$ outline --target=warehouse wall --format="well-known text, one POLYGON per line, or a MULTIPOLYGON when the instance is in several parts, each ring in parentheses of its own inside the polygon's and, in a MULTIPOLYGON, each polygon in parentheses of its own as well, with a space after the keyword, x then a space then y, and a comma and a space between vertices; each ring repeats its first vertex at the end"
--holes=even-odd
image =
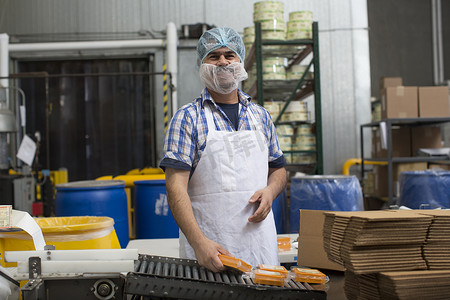
MULTIPOLYGON (((399 0, 395 1, 383 0, 367 0, 368 12, 370 47, 371 77, 373 85, 371 90, 372 96, 379 97, 378 81, 381 76, 402 76, 405 85, 418 86, 434 85, 433 71, 432 8, 432 1, 414 0, 399 0)), ((440 0, 441 5, 444 71, 444 80, 450 80, 450 0, 440 0)))
MULTIPOLYGON (((12 42, 21 42, 57 40, 116 39, 140 36, 160 37, 169 21, 174 21, 178 29, 183 24, 206 23, 218 26, 230 26, 242 33, 244 27, 252 25, 253 1, 231 0, 226 1, 210 0, 102 0, 94 1, 48 0, 34 1, 18 0, 12 1, 0 0, 0 32, 9 33, 12 42)), ((330 174, 340 173, 343 164, 348 158, 359 157, 359 124, 368 122, 370 118, 369 98, 370 94, 370 78, 367 15, 366 1, 356 0, 285 0, 285 20, 290 11, 303 10, 313 10, 314 20, 319 22, 320 38, 323 134, 325 173, 330 174)), ((177 88, 180 106, 190 101, 198 95, 201 86, 196 76, 194 44, 188 41, 181 41, 179 60, 179 84, 177 88)), ((162 148, 163 121, 161 116, 157 119, 159 138, 158 150, 162 148)), ((155 54, 156 64, 156 71, 161 71, 163 52, 158 50, 155 54)), ((162 95, 157 108, 162 113, 162 95)), ((161 79, 157 79, 157 85, 162 86, 161 79)))
POLYGON ((403 77, 405 85, 410 85, 414 86, 423 85, 433 85, 433 65, 432 34, 431 11, 431 1, 415 0, 399 0, 395 1, 383 0, 369 0, 368 4, 370 47, 371 73, 373 85, 372 86, 372 96, 379 97, 378 84, 376 84, 381 76, 398 76, 403 77))

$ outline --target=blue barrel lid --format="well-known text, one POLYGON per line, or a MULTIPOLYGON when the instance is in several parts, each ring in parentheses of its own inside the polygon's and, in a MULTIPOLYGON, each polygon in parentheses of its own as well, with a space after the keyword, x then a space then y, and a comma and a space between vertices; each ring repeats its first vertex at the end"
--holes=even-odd
POLYGON ((165 185, 165 180, 157 179, 159 180, 144 180, 134 181, 134 184, 137 185, 165 185))
POLYGON ((306 175, 304 176, 292 177, 291 180, 296 180, 294 181, 301 180, 313 180, 311 181, 318 180, 316 181, 325 180, 335 180, 352 179, 357 177, 353 175, 306 175))
POLYGON ((437 171, 433 170, 420 170, 416 171, 407 171, 401 172, 401 175, 410 176, 450 176, 450 171, 441 170, 437 171))
POLYGON ((66 183, 64 183, 56 185, 56 189, 58 190, 62 190, 85 189, 96 189, 117 188, 121 188, 125 187, 125 182, 122 180, 86 180, 84 181, 77 181, 66 183))

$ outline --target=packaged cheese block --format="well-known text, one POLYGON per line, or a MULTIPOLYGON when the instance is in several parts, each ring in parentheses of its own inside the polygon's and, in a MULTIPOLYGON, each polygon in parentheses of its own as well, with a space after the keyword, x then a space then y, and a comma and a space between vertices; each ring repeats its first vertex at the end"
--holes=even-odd
POLYGON ((326 281, 326 275, 316 269, 300 268, 293 268, 292 271, 294 272, 295 278, 294 280, 300 282, 315 283, 319 283, 324 284, 326 281))
POLYGON ((230 256, 219 254, 219 258, 223 264, 224 265, 231 268, 238 270, 242 272, 249 272, 252 270, 252 266, 249 264, 241 260, 230 256))
POLYGON ((256 269, 254 272, 254 280, 253 278, 254 283, 261 284, 271 285, 280 286, 284 286, 284 281, 285 279, 283 275, 279 272, 268 271, 264 270, 256 269))
POLYGON ((289 251, 291 247, 291 245, 290 238, 288 237, 279 237, 281 238, 277 238, 278 249, 281 251, 289 251))
POLYGON ((263 264, 259 264, 258 267, 261 270, 269 271, 273 272, 277 272, 283 275, 284 279, 285 278, 287 277, 289 272, 288 271, 284 266, 273 265, 263 264))

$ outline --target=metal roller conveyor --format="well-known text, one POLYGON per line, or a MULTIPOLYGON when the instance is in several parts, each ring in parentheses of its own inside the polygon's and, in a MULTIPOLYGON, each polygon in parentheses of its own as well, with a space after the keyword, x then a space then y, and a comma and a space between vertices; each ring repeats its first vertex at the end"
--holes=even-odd
POLYGON ((248 275, 238 273, 234 271, 226 271, 218 273, 214 273, 198 265, 197 261, 184 259, 146 255, 139 255, 139 262, 135 266, 135 271, 127 274, 125 288, 125 294, 132 295, 134 299, 139 299, 143 295, 142 299, 155 298, 194 299, 256 299, 260 300, 267 299, 326 299, 326 294, 322 285, 304 284, 290 280, 286 282, 284 287, 256 284, 252 280, 248 275))

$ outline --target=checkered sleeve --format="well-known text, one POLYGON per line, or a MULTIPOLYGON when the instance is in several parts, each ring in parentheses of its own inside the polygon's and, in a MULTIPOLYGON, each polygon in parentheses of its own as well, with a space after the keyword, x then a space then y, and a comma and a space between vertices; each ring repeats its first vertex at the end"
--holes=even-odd
POLYGON ((265 128, 267 132, 267 135, 269 143, 269 162, 272 162, 278 159, 283 156, 283 153, 281 149, 279 144, 275 126, 269 113, 264 108, 265 116, 266 114, 265 120, 266 124, 265 128))
POLYGON ((172 159, 186 164, 192 167, 194 156, 196 141, 194 130, 194 120, 191 109, 187 106, 178 110, 172 118, 167 130, 165 137, 163 152, 163 160, 168 159, 172 159))

